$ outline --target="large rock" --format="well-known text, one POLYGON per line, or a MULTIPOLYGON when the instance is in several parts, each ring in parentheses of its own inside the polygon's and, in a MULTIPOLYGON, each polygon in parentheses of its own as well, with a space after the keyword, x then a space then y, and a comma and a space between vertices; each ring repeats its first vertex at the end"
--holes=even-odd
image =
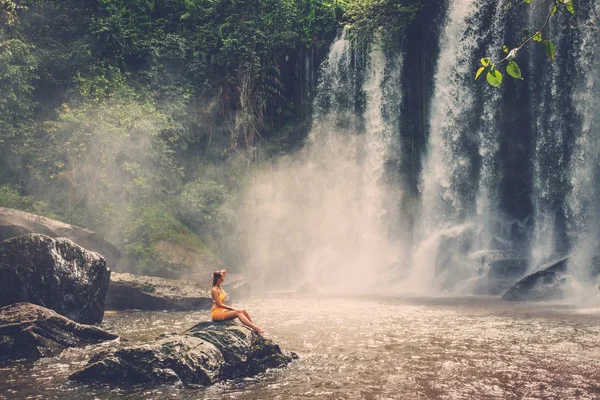
POLYGON ((208 286, 195 283, 191 281, 176 280, 112 272, 111 280, 106 297, 106 308, 119 310, 128 309, 155 310, 171 310, 184 311, 210 308, 212 304, 212 297, 208 286))
POLYGON ((56 238, 61 237, 67 238, 87 249, 101 254, 107 260, 109 267, 116 267, 121 257, 121 252, 113 245, 91 231, 44 217, 18 210, 0 207, 0 241, 31 233, 37 233, 56 238))
POLYGON ((544 301, 560 299, 564 297, 569 288, 569 280, 565 275, 567 271, 568 258, 564 258, 555 262, 541 270, 527 276, 509 288, 507 292, 503 295, 502 299, 510 301, 544 301))
POLYGON ((281 351, 278 345, 270 340, 264 338, 238 323, 229 321, 220 323, 203 322, 182 333, 161 335, 154 341, 150 343, 113 350, 103 351, 92 357, 87 366, 71 375, 69 379, 85 383, 132 384, 149 384, 182 383, 186 385, 209 385, 224 379, 252 376, 271 368, 282 367, 292 361, 294 354, 281 351))
POLYGON ((62 238, 54 239, 48 236, 37 234, 29 234, 0 242, 0 306, 21 302, 29 302, 49 308, 77 322, 89 324, 100 323, 103 318, 105 297, 110 278, 110 272, 103 257, 96 253, 86 250, 68 239, 62 238))
POLYGON ((0 360, 35 359, 57 355, 64 349, 70 347, 79 347, 115 339, 117 336, 106 332, 96 327, 76 323, 46 308, 29 303, 19 303, 0 308, 0 360))

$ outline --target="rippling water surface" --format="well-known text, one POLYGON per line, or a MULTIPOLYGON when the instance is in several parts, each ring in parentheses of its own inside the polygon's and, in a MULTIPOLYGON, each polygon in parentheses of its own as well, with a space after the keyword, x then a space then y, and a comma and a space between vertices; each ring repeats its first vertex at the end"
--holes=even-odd
MULTIPOLYGON (((286 369, 269 371, 260 377, 219 384, 206 389, 189 389, 171 386, 152 388, 136 387, 125 389, 102 387, 82 387, 66 380, 69 374, 84 364, 97 347, 84 349, 69 349, 56 358, 43 359, 35 363, 0 367, 0 398, 127 398, 131 399, 166 398, 199 399, 275 399, 312 398, 335 399, 445 399, 600 398, 600 309, 583 309, 564 304, 515 304, 487 298, 431 299, 304 297, 293 295, 257 296, 243 304, 258 324, 284 348, 298 353, 301 357, 286 369)), ((152 339, 161 333, 182 330, 208 317, 208 312, 107 312, 103 327, 134 343, 152 339)))

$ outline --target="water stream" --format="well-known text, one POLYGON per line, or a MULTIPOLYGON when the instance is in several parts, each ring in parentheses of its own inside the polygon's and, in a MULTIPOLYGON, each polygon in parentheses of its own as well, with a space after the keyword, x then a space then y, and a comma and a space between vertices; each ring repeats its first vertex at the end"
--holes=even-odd
MULTIPOLYGON (((60 357, 41 360, 35 363, 0 367, 0 399, 84 399, 107 398, 142 399, 306 399, 468 399, 567 398, 592 399, 600 397, 599 373, 600 369, 600 303, 593 309, 583 309, 565 303, 538 305, 508 303, 489 298, 399 298, 382 295, 365 297, 340 297, 325 295, 309 297, 292 294, 273 294, 254 298, 243 305, 283 348, 299 353, 300 358, 285 369, 268 371, 259 377, 222 383, 206 389, 188 389, 176 386, 119 388, 82 386, 68 382, 66 377, 85 362, 97 348, 66 350, 60 357)), ((208 312, 132 312, 108 312, 103 327, 119 334, 128 345, 151 339, 164 332, 180 331, 208 317, 208 312)))

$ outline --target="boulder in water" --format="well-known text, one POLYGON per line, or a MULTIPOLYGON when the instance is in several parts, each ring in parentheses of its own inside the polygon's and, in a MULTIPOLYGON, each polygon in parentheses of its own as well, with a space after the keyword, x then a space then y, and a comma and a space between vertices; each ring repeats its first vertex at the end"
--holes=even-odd
POLYGON ((68 239, 62 238, 55 239, 45 235, 35 234, 28 234, 0 242, 0 306, 21 302, 29 302, 51 309, 68 318, 80 323, 91 324, 100 323, 103 318, 105 297, 110 278, 110 271, 101 255, 87 250, 68 239))
POLYGON ((126 273, 112 273, 111 280, 106 297, 106 308, 118 310, 130 309, 153 310, 169 310, 184 311, 210 308, 212 304, 212 298, 208 288, 204 289, 200 284, 195 284, 191 281, 175 280, 145 276, 134 275, 126 273))
POLYGON ((119 262, 121 255, 119 249, 95 233, 85 229, 48 218, 14 209, 0 207, 0 241, 31 233, 37 233, 46 235, 55 238, 61 237, 68 238, 84 248, 101 254, 107 260, 109 267, 116 267, 119 262))
POLYGON ((33 360, 43 357, 55 356, 64 349, 70 347, 79 347, 116 339, 118 337, 93 326, 79 324, 64 317, 49 309, 29 303, 18 303, 0 308, 0 360, 28 359, 33 360))
POLYGON ((101 352, 91 358, 87 366, 71 375, 69 379, 83 383, 134 384, 149 384, 182 383, 186 385, 209 385, 225 379, 252 376, 271 368, 283 367, 293 360, 294 354, 281 351, 278 345, 247 328, 233 321, 223 322, 203 322, 180 334, 165 334, 158 337, 154 342, 101 352))
POLYGON ((508 291, 503 295, 502 299, 510 301, 540 301, 555 300, 563 298, 568 287, 569 282, 568 278, 564 276, 567 270, 568 257, 553 263, 549 266, 543 269, 525 277, 508 289, 508 291))

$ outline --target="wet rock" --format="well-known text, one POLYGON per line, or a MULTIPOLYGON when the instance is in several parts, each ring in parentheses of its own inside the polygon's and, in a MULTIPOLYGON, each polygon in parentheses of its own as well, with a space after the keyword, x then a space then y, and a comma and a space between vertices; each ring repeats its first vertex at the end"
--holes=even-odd
POLYGON ((507 292, 503 295, 502 299, 510 301, 544 301, 560 299, 564 297, 569 288, 569 279, 564 275, 567 271, 568 257, 555 262, 543 269, 527 276, 509 288, 507 292))
POLYGON ((278 345, 235 322, 227 321, 218 323, 212 322, 203 322, 180 334, 161 335, 155 341, 141 345, 126 347, 118 350, 104 351, 92 357, 87 366, 71 375, 68 379, 86 383, 104 383, 121 385, 140 384, 149 384, 182 383, 186 385, 209 385, 225 379, 252 376, 271 368, 283 367, 293 360, 294 354, 281 351, 278 345))
POLYGON ((121 256, 119 249, 95 233, 91 231, 48 218, 25 212, 18 210, 0 207, 0 241, 31 233, 37 233, 46 235, 55 238, 63 237, 71 240, 84 248, 98 253, 105 257, 107 264, 111 267, 116 267, 120 260, 121 256))
POLYGON ((33 360, 43 357, 55 356, 67 347, 80 347, 116 339, 118 337, 93 326, 79 324, 64 317, 49 309, 29 303, 18 303, 0 308, 0 360, 28 359, 33 360))
POLYGON ((210 308, 212 304, 212 298, 208 286, 198 284, 193 281, 175 280, 154 277, 134 275, 126 273, 112 273, 111 280, 106 297, 106 308, 118 310, 130 309, 153 310, 171 310, 184 311, 210 308))
POLYGON ((110 278, 110 272, 103 257, 97 253, 91 252, 64 238, 55 239, 45 235, 35 234, 28 234, 0 242, 0 306, 21 302, 28 302, 48 308, 79 323, 92 324, 101 322, 103 318, 105 297, 110 278))

